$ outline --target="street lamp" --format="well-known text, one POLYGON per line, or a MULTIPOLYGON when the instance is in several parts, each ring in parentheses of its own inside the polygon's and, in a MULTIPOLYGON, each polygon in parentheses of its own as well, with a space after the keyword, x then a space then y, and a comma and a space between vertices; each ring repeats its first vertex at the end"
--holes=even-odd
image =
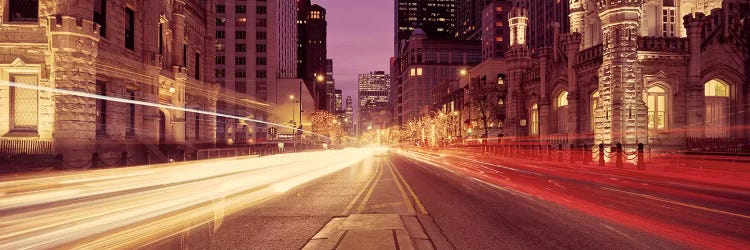
POLYGON ((292 133, 294 136, 295 132, 295 128, 294 128, 296 124, 295 125, 294 108, 294 101, 295 97, 294 95, 290 95, 289 98, 291 102, 292 100, 291 107, 291 119, 290 123, 292 127, 292 133))

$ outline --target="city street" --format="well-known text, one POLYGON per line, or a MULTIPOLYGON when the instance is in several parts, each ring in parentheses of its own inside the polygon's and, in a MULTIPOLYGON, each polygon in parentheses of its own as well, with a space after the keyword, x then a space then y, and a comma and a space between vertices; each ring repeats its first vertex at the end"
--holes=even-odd
POLYGON ((462 163, 453 157, 421 155, 413 158, 402 154, 367 158, 361 163, 318 180, 228 217, 226 222, 213 238, 211 246, 216 249, 291 249, 303 246, 332 218, 340 218, 355 214, 385 214, 416 215, 433 245, 439 249, 555 248, 639 248, 741 247, 748 244, 749 235, 748 197, 746 190, 737 192, 694 189, 677 192, 674 186, 678 183, 641 180, 654 188, 633 187, 629 180, 603 184, 615 176, 607 175, 598 180, 589 178, 598 174, 582 174, 578 178, 564 172, 554 175, 542 170, 512 170, 487 163, 462 163), (504 181, 496 181, 498 176, 503 176, 504 181))

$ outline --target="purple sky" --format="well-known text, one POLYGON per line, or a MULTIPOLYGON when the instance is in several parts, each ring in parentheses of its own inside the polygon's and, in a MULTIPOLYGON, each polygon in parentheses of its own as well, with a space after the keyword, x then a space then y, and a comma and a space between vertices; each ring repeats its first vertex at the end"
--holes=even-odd
POLYGON ((393 53, 393 0, 312 0, 313 4, 318 4, 327 9, 328 32, 327 41, 328 55, 334 62, 334 75, 336 82, 336 87, 343 90, 344 99, 350 94, 356 103, 357 93, 357 74, 373 71, 389 71, 389 60, 393 53))

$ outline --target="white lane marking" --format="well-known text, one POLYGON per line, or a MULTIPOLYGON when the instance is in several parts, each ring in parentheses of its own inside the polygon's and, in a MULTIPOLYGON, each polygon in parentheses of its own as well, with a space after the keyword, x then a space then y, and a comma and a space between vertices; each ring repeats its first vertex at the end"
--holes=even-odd
POLYGON ((716 209, 709 208, 701 206, 670 200, 648 195, 630 192, 606 187, 601 188, 604 189, 622 193, 630 194, 631 195, 638 196, 650 199, 677 205, 679 205, 696 209, 711 212, 727 215, 739 217, 746 219, 750 219, 750 216, 741 214, 734 213, 716 209))

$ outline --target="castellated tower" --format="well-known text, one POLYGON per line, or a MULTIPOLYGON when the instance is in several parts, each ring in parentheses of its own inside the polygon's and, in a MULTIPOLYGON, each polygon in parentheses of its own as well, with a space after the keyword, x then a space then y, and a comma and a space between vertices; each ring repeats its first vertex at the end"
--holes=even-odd
POLYGON ((521 87, 522 75, 528 67, 531 61, 529 50, 526 41, 526 37, 528 21, 528 13, 527 9, 517 2, 510 13, 510 48, 506 53, 505 57, 508 64, 508 90, 506 106, 507 114, 504 122, 506 129, 506 133, 519 136, 528 135, 528 114, 524 102, 529 97, 525 97, 521 87))
POLYGON ((641 80, 641 68, 638 61, 637 44, 641 6, 644 0, 598 0, 599 14, 602 23, 603 41, 603 60, 598 72, 599 80, 598 86, 600 97, 596 111, 599 114, 596 119, 596 128, 595 143, 633 145, 639 143, 645 143, 647 139, 647 108, 643 100, 642 94, 644 86, 641 80))
MULTIPOLYGON (((51 55, 51 73, 52 71, 56 89, 69 90, 90 93, 96 93, 96 62, 97 58, 100 26, 92 21, 91 17, 92 1, 87 1, 84 5, 88 6, 69 7, 67 1, 61 1, 59 6, 54 6, 58 11, 58 15, 48 16, 51 55)), ((68 95, 54 95, 55 118, 53 135, 56 139, 57 151, 63 154, 68 162, 72 165, 79 165, 89 160, 94 149, 96 137, 96 101, 90 98, 68 95)))

